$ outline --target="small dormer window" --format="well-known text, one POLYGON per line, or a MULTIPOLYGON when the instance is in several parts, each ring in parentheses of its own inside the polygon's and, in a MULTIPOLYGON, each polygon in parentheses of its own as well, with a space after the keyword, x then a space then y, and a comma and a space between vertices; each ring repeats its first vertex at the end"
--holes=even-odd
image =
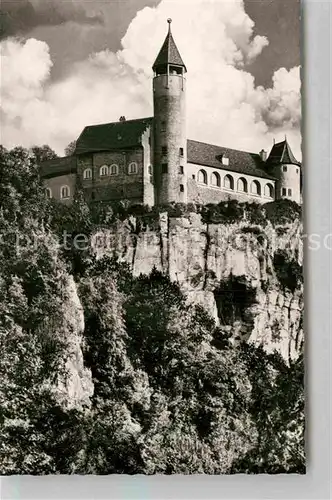
POLYGON ((226 156, 222 156, 222 164, 226 166, 230 165, 229 164, 229 158, 226 156))

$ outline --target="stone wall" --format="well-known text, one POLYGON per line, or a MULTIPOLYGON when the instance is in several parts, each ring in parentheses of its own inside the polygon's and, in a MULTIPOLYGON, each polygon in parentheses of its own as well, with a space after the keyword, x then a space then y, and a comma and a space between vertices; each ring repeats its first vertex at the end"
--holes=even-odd
POLYGON ((137 203, 143 203, 144 199, 143 186, 144 171, 145 167, 144 148, 140 148, 109 152, 100 152, 78 157, 78 173, 79 181, 86 192, 88 198, 105 201, 114 200, 126 200, 137 203), (105 165, 110 168, 112 164, 118 166, 118 173, 113 175, 110 173, 105 176, 100 175, 100 168, 105 165), (131 162, 136 162, 137 168, 137 173, 129 173, 129 166, 131 162), (92 179, 84 179, 84 171, 88 168, 92 170, 92 179))
POLYGON ((217 203, 231 199, 235 199, 241 202, 249 202, 264 203, 273 201, 274 197, 266 196, 266 186, 270 184, 275 194, 275 181, 230 171, 188 163, 187 165, 188 185, 188 202, 201 203, 199 204, 217 203), (224 179, 226 175, 233 179, 234 189, 228 189, 224 187, 224 179), (239 179, 246 180, 248 192, 240 192, 238 189, 238 183, 239 179), (251 187, 253 182, 258 182, 262 193, 258 195, 251 193, 251 187), (206 172, 207 180, 207 184, 199 182, 198 175, 200 171, 206 172), (213 185, 211 181, 213 173, 217 174, 220 186, 213 185))
POLYGON ((70 197, 62 200, 65 203, 70 203, 73 197, 75 192, 76 182, 76 174, 73 173, 45 179, 44 182, 45 187, 51 189, 52 198, 59 200, 61 199, 61 188, 64 186, 68 186, 70 190, 70 197))
POLYGON ((300 204, 302 200, 301 201, 300 184, 300 176, 301 174, 299 166, 291 164, 282 164, 284 165, 279 165, 274 168, 274 175, 278 179, 277 183, 276 188, 277 199, 290 199, 300 204), (286 194, 283 194, 283 189, 286 189, 286 194), (291 189, 291 193, 289 193, 289 189, 291 189))

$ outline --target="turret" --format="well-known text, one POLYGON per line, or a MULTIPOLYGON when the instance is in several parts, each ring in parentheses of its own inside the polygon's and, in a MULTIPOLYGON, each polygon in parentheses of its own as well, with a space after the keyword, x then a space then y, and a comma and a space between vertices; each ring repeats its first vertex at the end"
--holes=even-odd
POLYGON ((186 114, 186 81, 185 77, 186 67, 175 44, 171 31, 171 19, 168 19, 169 27, 168 34, 153 66, 154 76, 153 82, 154 104, 154 160, 156 199, 158 204, 165 204, 173 202, 187 202, 187 175, 186 171, 187 157, 186 114))
POLYGON ((276 199, 289 199, 301 204, 301 164, 296 159, 291 150, 286 137, 284 141, 274 144, 267 160, 266 165, 277 180, 276 185, 276 199))

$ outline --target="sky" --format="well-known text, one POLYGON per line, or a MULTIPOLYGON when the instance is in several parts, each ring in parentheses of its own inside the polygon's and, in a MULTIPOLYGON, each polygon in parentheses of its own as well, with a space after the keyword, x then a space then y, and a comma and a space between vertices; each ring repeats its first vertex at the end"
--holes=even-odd
POLYGON ((1 53, 0 124, 0 142, 9 148, 18 145, 27 147, 37 144, 48 144, 60 154, 71 140, 76 139, 85 125, 115 121, 124 114, 129 119, 152 115, 152 65, 167 33, 167 18, 171 17, 173 35, 187 68, 187 113, 189 138, 255 152, 271 149, 274 140, 283 140, 286 134, 296 156, 301 160, 300 41, 300 0, 93 0, 2 0, 0 45, 1 53))

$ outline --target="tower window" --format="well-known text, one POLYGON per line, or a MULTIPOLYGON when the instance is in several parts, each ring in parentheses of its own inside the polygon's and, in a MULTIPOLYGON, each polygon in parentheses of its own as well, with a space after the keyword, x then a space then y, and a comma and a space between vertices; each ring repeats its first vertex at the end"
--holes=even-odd
POLYGON ((129 165, 128 169, 128 173, 131 175, 132 174, 136 174, 137 172, 137 163, 135 162, 131 162, 129 165))
POLYGON ((168 150, 167 146, 162 146, 162 153, 163 155, 167 155, 168 150))
POLYGON ((184 192, 184 185, 182 184, 180 184, 180 192, 184 192))
POLYGON ((184 173, 184 168, 185 167, 181 166, 179 168, 179 172, 182 176, 184 173))
POLYGON ((152 167, 150 164, 148 167, 148 174, 151 175, 152 175, 152 167))
POLYGON ((286 196, 287 195, 287 191, 286 188, 282 188, 282 196, 286 196))
POLYGON ((166 121, 162 121, 161 124, 161 132, 165 132, 166 130, 166 121))
POLYGON ((288 196, 292 196, 292 190, 290 187, 288 190, 288 196))
POLYGON ((180 156, 183 157, 184 155, 184 149, 181 147, 179 150, 180 156))
POLYGON ((296 171, 297 175, 299 173, 299 169, 297 167, 296 171))
POLYGON ((192 174, 192 179, 195 180, 196 176, 195 178, 195 174, 192 174))
POLYGON ((168 165, 167 163, 163 163, 162 166, 162 172, 163 174, 168 173, 168 165))
POLYGON ((283 172, 287 172, 287 166, 283 166, 283 172))

